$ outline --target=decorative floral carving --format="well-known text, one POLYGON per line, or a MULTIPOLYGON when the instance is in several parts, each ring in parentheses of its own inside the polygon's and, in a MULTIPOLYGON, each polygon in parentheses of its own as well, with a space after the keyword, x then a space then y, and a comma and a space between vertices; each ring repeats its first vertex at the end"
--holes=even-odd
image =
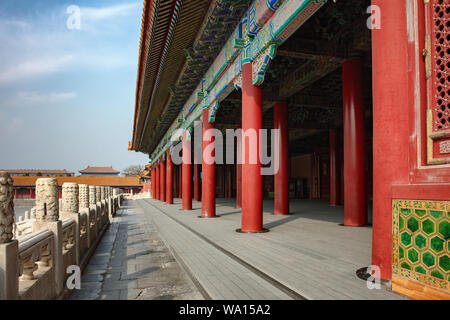
POLYGON ((79 187, 79 208, 82 209, 89 208, 89 192, 90 190, 88 185, 84 184, 80 184, 79 187))
POLYGON ((14 211, 14 204, 13 200, 14 196, 13 187, 13 180, 10 175, 6 172, 0 172, 0 244, 7 243, 11 241, 13 237, 14 211))
POLYGON ((89 186, 89 205, 94 205, 95 207, 96 203, 96 187, 94 186, 89 186))
POLYGON ((96 190, 96 202, 100 202, 101 200, 101 187, 99 186, 95 186, 96 190))
POLYGON ((79 211, 79 187, 77 183, 64 183, 62 187, 62 211, 66 213, 78 213, 79 211))
POLYGON ((58 184, 56 178, 39 178, 36 182, 36 219, 39 221, 59 221, 59 213, 58 190, 58 184))
POLYGON ((100 196, 100 200, 105 200, 106 193, 105 186, 101 186, 100 189, 101 191, 100 196))

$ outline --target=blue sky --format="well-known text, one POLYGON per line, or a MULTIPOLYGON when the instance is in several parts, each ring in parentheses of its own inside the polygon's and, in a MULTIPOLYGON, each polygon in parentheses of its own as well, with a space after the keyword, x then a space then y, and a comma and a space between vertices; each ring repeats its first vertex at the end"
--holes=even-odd
POLYGON ((131 140, 142 7, 142 0, 91 0, 87 1, 31 0, 0 0, 0 169, 66 169, 77 172, 89 165, 112 166, 120 170, 132 164, 148 164, 148 155, 127 151, 127 142, 131 140), (67 22, 71 15, 66 10, 71 4, 80 7, 80 29, 68 29, 67 22))

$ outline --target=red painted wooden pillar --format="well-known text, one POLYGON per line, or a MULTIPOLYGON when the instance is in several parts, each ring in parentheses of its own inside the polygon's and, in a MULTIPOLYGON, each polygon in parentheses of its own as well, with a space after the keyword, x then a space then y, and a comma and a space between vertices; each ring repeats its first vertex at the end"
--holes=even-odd
POLYGON ((194 164, 194 200, 197 201, 201 201, 201 186, 200 181, 201 183, 200 177, 201 165, 199 164, 194 164))
POLYGON ((169 204, 173 204, 173 164, 170 153, 170 149, 167 150, 166 159, 166 167, 167 165, 166 172, 166 203, 169 204))
POLYGON ((182 199, 182 165, 178 165, 178 198, 182 199))
MULTIPOLYGON (((202 212, 201 217, 215 217, 216 208, 215 191, 215 161, 211 161, 207 163, 204 154, 202 157, 202 212)), ((208 110, 204 108, 202 115, 202 119, 203 125, 202 130, 203 134, 202 143, 202 154, 209 145, 214 145, 214 137, 206 134, 207 130, 214 128, 214 123, 208 123, 208 110)), ((215 150, 213 154, 215 157, 215 150)))
POLYGON ((289 170, 288 147, 288 106, 286 102, 276 102, 274 105, 274 129, 279 129, 279 139, 275 141, 275 153, 278 149, 279 153, 275 159, 278 163, 275 167, 277 170, 274 176, 274 214, 286 215, 289 214, 289 170))
POLYGON ((330 129, 329 133, 330 147, 330 206, 336 206, 340 205, 340 178, 339 180, 340 173, 338 148, 338 144, 337 133, 335 129, 330 129))
POLYGON ((343 64, 343 114, 344 118, 343 122, 344 132, 344 166, 345 182, 344 186, 345 190, 344 211, 344 225, 349 226, 362 226, 367 225, 367 197, 366 186, 365 163, 364 115, 364 108, 362 90, 362 61, 357 58, 346 60, 343 64))
POLYGON ((252 84, 252 63, 245 63, 242 67, 242 121, 243 139, 247 140, 242 146, 243 151, 242 178, 242 219, 241 232, 260 232, 263 230, 262 225, 262 187, 261 164, 259 154, 259 131, 262 127, 262 101, 261 88, 252 84), (250 140, 245 138, 246 133, 252 135, 251 131, 256 132, 258 140, 252 151, 250 140), (256 157, 256 163, 250 163, 250 159, 256 157), (252 152, 252 157, 250 157, 250 149, 252 152))
POLYGON ((229 165, 227 167, 227 198, 232 198, 232 167, 233 166, 229 165))
POLYGON ((156 171, 156 199, 159 200, 160 200, 160 167, 159 160, 157 160, 156 171))
POLYGON ((185 130, 183 134, 182 145, 182 210, 192 210, 192 189, 191 191, 192 184, 191 161, 191 144, 190 137, 188 142, 188 137, 189 133, 185 132, 188 130, 185 130))
POLYGON ((156 199, 156 182, 155 173, 155 169, 154 164, 151 168, 151 182, 152 198, 155 199, 156 199))
POLYGON ((161 156, 160 169, 160 201, 165 202, 166 183, 166 178, 165 161, 163 160, 163 156, 161 156))
POLYGON ((420 98, 414 97, 413 91, 409 91, 409 81, 414 82, 417 75, 412 62, 413 56, 409 56, 408 46, 415 46, 414 41, 408 42, 408 37, 414 38, 413 31, 407 21, 413 17, 407 18, 407 8, 404 1, 372 0, 372 4, 379 7, 382 14, 381 29, 372 29, 372 63, 373 85, 373 210, 372 247, 372 264, 380 267, 382 279, 391 279, 392 265, 392 200, 391 189, 393 184, 406 184, 410 182, 408 157, 411 140, 410 136, 411 114, 415 108, 413 102, 420 98))

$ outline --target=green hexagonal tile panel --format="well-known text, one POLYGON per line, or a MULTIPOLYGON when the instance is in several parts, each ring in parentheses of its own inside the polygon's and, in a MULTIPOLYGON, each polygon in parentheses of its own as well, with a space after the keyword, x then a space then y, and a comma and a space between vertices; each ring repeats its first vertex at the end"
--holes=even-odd
POLYGON ((404 220, 400 215, 399 220, 399 230, 403 230, 404 226, 404 220))
POLYGON ((409 235, 406 231, 401 234, 401 240, 402 244, 406 245, 404 246, 409 246, 411 243, 411 235, 409 235))
POLYGON ((408 279, 417 281, 429 286, 435 287, 446 290, 450 290, 450 258, 448 253, 450 252, 450 201, 402 200, 393 200, 392 206, 393 210, 393 274, 408 279))
POLYGON ((405 208, 401 208, 401 213, 404 215, 409 215, 411 213, 411 209, 405 208))
POLYGON ((407 227, 410 231, 414 233, 415 232, 419 229, 419 224, 418 220, 414 217, 412 217, 408 219, 407 223, 407 227))
POLYGON ((447 240, 450 239, 450 222, 448 221, 443 221, 439 223, 439 232, 443 237, 443 238, 447 240))
POLYGON ((436 270, 432 271, 431 274, 430 272, 431 276, 441 279, 445 279, 444 278, 443 274, 436 270))
POLYGON ((442 211, 430 210, 430 212, 431 216, 435 218, 436 219, 440 219, 444 214, 444 212, 442 211))
POLYGON ((408 260, 413 263, 416 263, 419 259, 419 253, 413 248, 412 248, 408 250, 408 260))
POLYGON ((426 219, 426 220, 422 222, 422 230, 427 234, 431 234, 433 233, 435 229, 435 225, 433 221, 430 219, 426 219))
POLYGON ((427 240, 423 235, 419 234, 418 233, 415 237, 415 245, 420 249, 422 249, 426 247, 427 245, 427 240))
POLYGON ((444 241, 437 236, 434 236, 430 241, 430 243, 431 249, 437 253, 443 251, 444 245, 444 241))
POLYGON ((427 271, 421 266, 418 266, 413 269, 417 272, 422 274, 426 274, 427 271))
POLYGON ((404 251, 403 247, 399 247, 398 251, 399 249, 399 259, 403 259, 404 257, 404 251))
POLYGON ((449 255, 444 255, 439 258, 439 265, 446 273, 450 271, 450 259, 449 255))
POLYGON ((413 211, 416 213, 414 214, 421 218, 422 217, 426 215, 426 210, 421 209, 417 209, 413 211))
POLYGON ((406 262, 402 262, 401 265, 402 268, 406 269, 411 270, 411 266, 406 262))
POLYGON ((426 252, 422 254, 422 261, 426 266, 431 267, 435 265, 435 255, 429 252, 426 252))

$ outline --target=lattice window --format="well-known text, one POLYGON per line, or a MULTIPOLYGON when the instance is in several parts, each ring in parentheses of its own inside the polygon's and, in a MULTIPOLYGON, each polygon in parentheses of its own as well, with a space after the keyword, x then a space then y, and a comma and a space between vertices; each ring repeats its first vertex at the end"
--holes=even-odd
POLYGON ((426 47, 425 54, 426 73, 429 89, 428 93, 427 128, 427 162, 429 165, 444 164, 450 164, 450 55, 450 0, 432 0, 425 2, 427 13, 427 33, 425 41, 426 47))
POLYGON ((434 70, 433 79, 435 91, 433 117, 433 130, 442 130, 450 128, 450 0, 436 0, 432 1, 433 19, 433 32, 431 36, 433 49, 434 49, 433 62, 432 66, 434 70))

